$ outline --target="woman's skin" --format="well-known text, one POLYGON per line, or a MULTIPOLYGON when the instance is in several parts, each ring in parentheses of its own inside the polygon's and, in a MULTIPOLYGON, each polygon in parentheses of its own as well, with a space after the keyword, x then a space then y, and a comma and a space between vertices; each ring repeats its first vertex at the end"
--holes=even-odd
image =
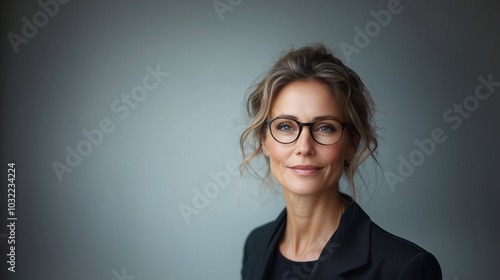
MULTIPOLYGON (((344 161, 350 159, 355 151, 357 144, 355 140, 349 138, 348 127, 346 127, 340 140, 333 145, 326 146, 315 142, 311 136, 308 126, 304 126, 299 137, 295 142, 288 144, 282 144, 274 140, 268 129, 266 135, 261 139, 264 155, 269 157, 271 170, 273 175, 282 187, 287 211, 287 221, 285 230, 279 245, 280 252, 287 258, 294 261, 308 261, 317 260, 322 250, 337 228, 346 203, 341 196, 338 187, 338 183, 343 171, 344 161)), ((297 81, 289 84, 280 91, 273 103, 268 120, 280 116, 291 116, 300 122, 306 123, 311 122, 320 117, 331 116, 345 122, 343 110, 336 98, 324 85, 315 81, 297 81)))

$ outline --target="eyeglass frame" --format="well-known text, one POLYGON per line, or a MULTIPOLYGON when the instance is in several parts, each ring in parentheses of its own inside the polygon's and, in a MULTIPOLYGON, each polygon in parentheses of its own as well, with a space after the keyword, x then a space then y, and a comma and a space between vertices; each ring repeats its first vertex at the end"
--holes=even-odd
POLYGON ((309 123, 303 123, 291 118, 287 117, 275 117, 277 118, 270 119, 266 121, 267 125, 268 123, 269 131, 274 140, 282 144, 290 144, 295 142, 300 137, 302 130, 303 126, 307 126, 310 127, 309 131, 310 135, 315 142, 321 145, 328 146, 338 143, 343 135, 343 132, 346 126, 348 126, 348 123, 344 122, 341 121, 335 118, 329 117, 321 118, 309 123), (320 121, 324 121, 325 120, 332 120, 336 121, 340 123, 342 128, 340 136, 336 142, 331 144, 324 144, 317 141, 313 135, 312 130, 311 128, 315 125, 314 124, 320 121), (289 142, 282 142, 276 139, 272 132, 271 123, 277 119, 285 119, 293 121, 297 123, 299 127, 299 131, 296 138, 293 141, 289 142))

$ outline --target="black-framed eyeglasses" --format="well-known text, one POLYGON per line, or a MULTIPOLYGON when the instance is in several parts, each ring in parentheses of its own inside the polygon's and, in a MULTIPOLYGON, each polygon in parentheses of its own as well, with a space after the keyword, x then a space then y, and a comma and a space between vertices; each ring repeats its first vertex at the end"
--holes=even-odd
POLYGON ((344 128, 348 124, 332 118, 319 119, 310 123, 302 123, 290 118, 284 117, 277 117, 267 121, 272 137, 278 142, 284 144, 288 144, 292 143, 298 139, 304 126, 308 126, 310 127, 309 131, 314 141, 322 145, 332 145, 338 142, 342 137, 344 128))

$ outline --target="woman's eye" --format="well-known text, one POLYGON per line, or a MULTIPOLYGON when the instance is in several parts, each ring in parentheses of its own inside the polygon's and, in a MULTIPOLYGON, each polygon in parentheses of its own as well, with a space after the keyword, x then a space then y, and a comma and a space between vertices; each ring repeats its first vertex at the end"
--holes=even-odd
POLYGON ((336 128, 334 126, 330 125, 320 125, 317 130, 317 131, 325 133, 332 133, 336 131, 336 128))
POLYGON ((276 128, 277 130, 284 131, 292 131, 293 129, 294 128, 287 124, 279 124, 276 128))

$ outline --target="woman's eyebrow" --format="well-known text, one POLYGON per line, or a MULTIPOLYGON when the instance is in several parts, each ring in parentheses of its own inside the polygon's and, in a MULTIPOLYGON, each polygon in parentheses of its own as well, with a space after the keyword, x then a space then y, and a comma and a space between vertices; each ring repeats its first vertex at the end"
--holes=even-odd
POLYGON ((275 117, 276 118, 287 118, 297 120, 299 119, 295 116, 293 115, 291 115, 282 114, 275 117))
MULTIPOLYGON (((315 121, 321 119, 330 119, 341 120, 337 117, 332 115, 325 115, 321 116, 318 116, 314 117, 312 121, 315 121)), ((293 119, 298 121, 298 118, 296 116, 292 115, 283 114, 281 115, 276 116, 276 118, 286 118, 293 119)))
POLYGON ((330 119, 341 120, 335 116, 331 115, 326 115, 324 116, 320 116, 314 117, 313 121, 315 121, 321 119, 330 119))

